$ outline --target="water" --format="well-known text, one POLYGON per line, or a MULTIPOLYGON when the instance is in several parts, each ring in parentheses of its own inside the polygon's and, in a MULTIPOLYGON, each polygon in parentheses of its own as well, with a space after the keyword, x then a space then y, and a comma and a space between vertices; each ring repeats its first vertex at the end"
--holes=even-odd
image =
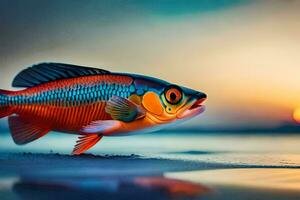
POLYGON ((185 134, 159 133, 120 137, 111 137, 105 138, 89 151, 90 155, 76 156, 69 155, 78 136, 58 133, 51 133, 33 143, 23 146, 15 145, 8 133, 0 136, 0 196, 9 199, 51 199, 48 195, 54 195, 59 199, 71 198, 76 199, 88 198, 93 199, 103 198, 108 199, 130 199, 134 198, 155 199, 232 199, 233 193, 239 199, 299 199, 300 185, 300 150, 299 146, 300 136, 284 134, 271 135, 255 134, 185 134))
MULTIPOLYGON (((119 137, 106 137, 90 150, 87 153, 100 154, 129 155, 134 154, 147 157, 155 157, 184 160, 212 162, 250 165, 293 166, 300 166, 300 150, 299 146, 300 142, 300 136, 284 134, 268 135, 249 134, 245 135, 230 134, 226 135, 218 134, 169 134, 152 133, 148 134, 119 137)), ((78 136, 58 133, 51 133, 36 141, 23 146, 18 146, 14 144, 8 133, 0 136, 0 152, 21 152, 44 153, 53 153, 70 154, 78 136)))

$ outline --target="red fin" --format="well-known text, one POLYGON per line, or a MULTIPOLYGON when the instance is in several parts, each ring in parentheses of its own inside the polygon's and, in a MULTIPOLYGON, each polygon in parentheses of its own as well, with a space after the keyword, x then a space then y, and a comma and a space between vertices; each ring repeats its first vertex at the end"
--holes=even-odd
POLYGON ((9 118, 9 126, 11 133, 13 139, 16 144, 21 145, 29 143, 43 136, 49 132, 51 130, 48 128, 43 127, 38 124, 33 124, 33 123, 22 120, 22 118, 18 116, 12 116, 10 117, 9 118))
POLYGON ((85 135, 79 136, 79 140, 75 143, 77 143, 74 148, 72 154, 77 155, 84 153, 86 151, 96 144, 103 136, 102 135, 94 134, 88 134, 90 135, 85 135))

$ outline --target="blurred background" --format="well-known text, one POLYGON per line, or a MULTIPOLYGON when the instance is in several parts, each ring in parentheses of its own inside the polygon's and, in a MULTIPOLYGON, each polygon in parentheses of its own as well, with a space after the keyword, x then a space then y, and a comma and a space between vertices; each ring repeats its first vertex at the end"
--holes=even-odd
POLYGON ((88 152, 93 153, 80 156, 70 156, 78 136, 69 134, 51 133, 36 141, 24 146, 14 144, 7 126, 7 118, 0 119, 0 200, 51 199, 53 195, 57 199, 139 199, 139 194, 142 198, 168 200, 175 196, 163 197, 161 187, 157 191, 149 190, 151 180, 141 179, 143 184, 134 178, 157 176, 154 183, 165 183, 166 189, 182 192, 179 186, 188 191, 193 191, 194 186, 186 183, 170 181, 169 179, 188 181, 202 185, 210 189, 210 195, 191 199, 220 200, 242 199, 273 200, 300 200, 300 134, 300 15, 300 1, 292 0, 110 0, 0 0, 0 89, 18 89, 11 87, 11 83, 16 74, 25 68, 39 62, 61 62, 87 66, 94 66, 115 72, 126 72, 148 75, 204 92, 208 95, 205 112, 192 120, 157 133, 135 135, 130 137, 106 137, 88 152))
MULTIPOLYGON (((18 72, 32 64, 47 61, 71 63, 80 65, 95 66, 112 71, 136 73, 153 76, 208 93, 207 110, 202 116, 179 126, 184 129, 196 129, 210 131, 222 130, 255 131, 255 130, 266 131, 287 130, 291 132, 298 132, 297 120, 300 123, 300 55, 300 11, 300 2, 291 0, 282 1, 214 0, 188 0, 184 1, 176 0, 153 1, 149 0, 93 0, 83 1, 77 0, 45 1, 33 0, 0 0, 0 25, 1 29, 0 46, 0 86, 4 89, 11 89, 11 81, 18 72)), ((0 125, 6 127, 5 118, 0 125)))

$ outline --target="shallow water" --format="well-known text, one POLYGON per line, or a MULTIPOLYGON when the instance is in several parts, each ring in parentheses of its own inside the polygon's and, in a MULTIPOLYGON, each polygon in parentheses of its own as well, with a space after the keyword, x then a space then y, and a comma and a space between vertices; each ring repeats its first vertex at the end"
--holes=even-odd
POLYGON ((298 148, 300 141, 300 136, 283 134, 279 135, 236 134, 232 135, 212 134, 165 134, 159 133, 122 137, 115 137, 105 138, 88 152, 94 155, 73 156, 69 155, 76 140, 76 136, 56 133, 51 133, 39 140, 24 146, 16 146, 8 134, 1 134, 0 139, 0 189, 1 199, 51 199, 48 195, 55 195, 59 199, 73 198, 78 199, 86 198, 93 199, 130 199, 134 198, 153 199, 232 199, 232 195, 237 199, 300 199, 300 148, 298 148))
MULTIPOLYGON (((253 134, 239 135, 235 134, 233 135, 211 134, 207 135, 203 134, 175 134, 152 133, 148 134, 119 137, 107 137, 102 140, 95 146, 87 152, 97 155, 109 154, 110 155, 128 155, 135 154, 148 157, 174 159, 196 161, 245 165, 276 166, 282 166, 295 167, 300 166, 300 136, 296 135, 281 134, 273 135, 261 135, 253 134)), ((40 139, 39 140, 23 146, 16 146, 8 133, 0 135, 0 152, 21 152, 44 153, 53 153, 70 154, 78 136, 58 133, 51 133, 40 139)))

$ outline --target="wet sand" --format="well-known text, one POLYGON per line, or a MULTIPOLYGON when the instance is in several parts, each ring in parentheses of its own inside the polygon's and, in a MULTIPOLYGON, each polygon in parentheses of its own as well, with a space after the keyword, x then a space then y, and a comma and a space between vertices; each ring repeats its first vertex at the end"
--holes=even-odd
POLYGON ((271 166, 264 168, 257 166, 238 165, 177 160, 152 158, 148 158, 136 155, 123 156, 113 155, 96 156, 92 154, 77 156, 54 154, 13 153, 15 154, 1 154, 0 159, 0 191, 1 199, 54 199, 65 199, 69 198, 76 199, 176 199, 232 199, 232 195, 237 199, 300 199, 300 193, 300 170, 295 167, 282 169, 281 167, 271 166))

